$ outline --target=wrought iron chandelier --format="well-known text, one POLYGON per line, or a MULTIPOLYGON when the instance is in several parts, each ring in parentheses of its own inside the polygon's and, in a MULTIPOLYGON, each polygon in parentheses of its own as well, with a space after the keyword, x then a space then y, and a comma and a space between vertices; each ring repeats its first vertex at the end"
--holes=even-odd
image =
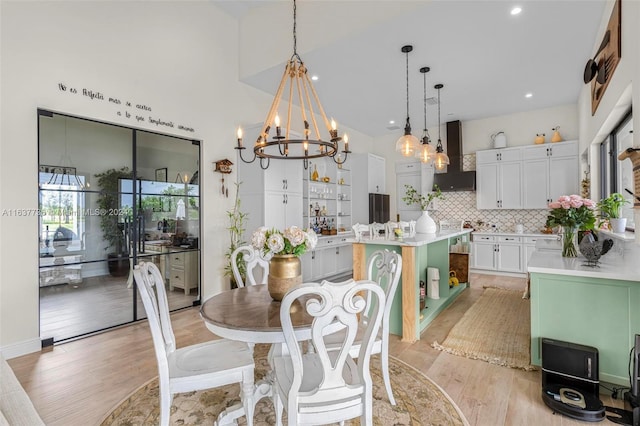
POLYGON ((260 165, 262 169, 268 169, 271 159, 303 160, 304 168, 308 169, 308 160, 313 158, 330 157, 338 164, 344 164, 350 152, 347 135, 339 137, 336 121, 328 119, 313 86, 306 67, 297 52, 296 10, 296 1, 293 0, 293 54, 288 61, 274 99, 260 132, 253 147, 254 157, 250 160, 243 159, 242 153, 246 148, 242 143, 242 129, 238 128, 236 150, 239 150, 241 160, 246 163, 251 163, 260 157, 260 165), (303 133, 302 138, 297 138, 291 133, 292 111, 294 96, 299 101, 303 133), (287 89, 288 85, 288 104, 285 127, 281 126, 281 121, 278 111, 281 98, 287 89), (329 134, 329 140, 323 140, 321 137, 314 107, 314 101, 318 113, 329 134), (344 140, 344 148, 339 154, 339 144, 340 140, 344 140), (275 126, 275 134, 269 141, 270 132, 275 126))
POLYGON ((416 158, 420 159, 421 162, 426 164, 433 162, 434 156, 436 152, 436 148, 430 144, 430 136, 427 129, 427 106, 426 83, 426 74, 430 71, 430 67, 423 67, 419 69, 424 78, 423 91, 424 117, 424 125, 423 132, 420 145, 418 149, 415 154, 416 158))
POLYGON ((436 147, 436 152, 434 160, 435 168, 438 170, 443 170, 450 162, 449 158, 444 151, 440 135, 441 122, 440 119, 440 110, 441 106, 440 99, 440 89, 445 86, 442 84, 437 84, 433 87, 438 90, 438 139, 436 147))

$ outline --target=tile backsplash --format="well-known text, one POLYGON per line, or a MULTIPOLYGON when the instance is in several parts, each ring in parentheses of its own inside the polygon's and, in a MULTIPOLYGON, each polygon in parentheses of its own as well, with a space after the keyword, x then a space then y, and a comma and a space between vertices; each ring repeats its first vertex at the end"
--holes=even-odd
POLYGON ((485 223, 484 230, 492 230, 491 225, 496 225, 496 230, 500 232, 515 232, 515 223, 523 223, 525 233, 535 232, 536 233, 543 229, 549 211, 545 209, 525 210, 478 210, 476 207, 476 192, 464 191, 466 192, 444 192, 444 200, 437 200, 436 209, 429 214, 437 221, 442 220, 457 220, 470 221, 476 230, 483 229, 477 225, 477 221, 481 221, 485 223))

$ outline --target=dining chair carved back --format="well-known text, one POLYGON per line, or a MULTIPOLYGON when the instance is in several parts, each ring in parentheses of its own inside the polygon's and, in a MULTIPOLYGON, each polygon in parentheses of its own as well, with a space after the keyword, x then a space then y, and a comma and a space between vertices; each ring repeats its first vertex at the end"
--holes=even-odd
MULTIPOLYGON (((381 329, 375 339, 372 351, 373 354, 381 353, 382 372, 386 390, 391 404, 396 405, 391 386, 389 371, 389 329, 390 313, 399 282, 402 269, 402 258, 400 254, 390 251, 386 249, 374 251, 367 261, 367 276, 368 280, 375 282, 382 288, 385 293, 385 297, 386 303, 384 308, 381 329)), ((367 308, 364 313, 360 318, 361 322, 359 336, 362 332, 371 320, 369 312, 373 310, 374 299, 367 299, 367 308)), ((352 356, 356 355, 358 344, 355 344, 351 350, 352 356)))
POLYGON ((264 256, 259 250, 257 250, 250 245, 243 245, 234 250, 231 256, 231 263, 233 274, 238 287, 243 287, 246 285, 267 284, 267 280, 269 272, 269 258, 264 256), (245 280, 239 270, 237 260, 238 256, 242 256, 242 260, 245 265, 245 280))
POLYGON ((385 302, 384 290, 376 283, 368 280, 357 281, 349 280, 341 283, 328 282, 303 284, 295 287, 286 294, 281 304, 280 318, 289 355, 273 358, 274 387, 273 395, 277 426, 282 424, 282 412, 286 408, 289 425, 308 424, 327 424, 360 417, 360 424, 368 426, 373 425, 373 408, 372 379, 370 373, 370 358, 375 338, 381 325, 385 302), (304 309, 313 319, 311 328, 312 342, 316 351, 303 353, 296 340, 291 318, 292 309, 304 309), (359 325, 358 316, 363 314, 367 306, 366 300, 375 300, 374 309, 368 314, 369 321, 359 348, 357 360, 349 354, 355 341, 359 325), (326 339, 338 333, 343 337, 340 345, 327 344, 326 339), (302 296, 309 298, 303 307, 297 299, 302 296))
POLYGON ((158 367, 160 410, 160 425, 164 426, 169 425, 171 403, 174 394, 218 387, 238 382, 241 386, 241 398, 248 425, 253 425, 254 360, 246 344, 224 339, 220 339, 176 349, 175 337, 172 329, 166 293, 161 273, 153 262, 142 262, 134 267, 133 273, 148 319, 153 341, 158 367))
MULTIPOLYGON (((389 368, 389 325, 391 309, 400 279, 402 268, 402 258, 400 254, 385 249, 374 251, 367 261, 367 279, 378 284, 385 294, 385 305, 383 311, 382 324, 378 333, 375 337, 372 349, 372 354, 381 354, 381 369, 387 394, 391 404, 396 405, 391 386, 389 368)), ((369 312, 375 312, 375 299, 367 299, 367 307, 361 316, 357 336, 350 350, 351 357, 357 357, 364 334, 371 320, 369 312)), ((339 333, 328 338, 328 344, 335 346, 340 340, 339 333)))

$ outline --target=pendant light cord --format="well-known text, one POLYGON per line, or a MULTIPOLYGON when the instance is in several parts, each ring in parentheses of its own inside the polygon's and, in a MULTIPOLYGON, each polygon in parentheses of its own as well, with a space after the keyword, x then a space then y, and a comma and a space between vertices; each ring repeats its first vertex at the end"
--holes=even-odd
POLYGON ((424 72, 424 83, 423 87, 424 91, 423 96, 424 116, 424 127, 425 133, 427 130, 427 105, 426 86, 426 72, 424 72))
POLYGON ((409 83, 408 56, 408 52, 406 52, 406 100, 407 120, 407 126, 409 126, 409 83))
POLYGON ((441 140, 440 129, 441 125, 440 118, 440 88, 438 88, 438 143, 441 144, 441 140))

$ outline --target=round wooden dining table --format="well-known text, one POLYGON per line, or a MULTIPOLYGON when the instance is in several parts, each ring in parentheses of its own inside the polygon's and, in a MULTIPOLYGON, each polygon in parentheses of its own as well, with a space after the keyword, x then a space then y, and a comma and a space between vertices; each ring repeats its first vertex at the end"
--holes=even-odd
MULTIPOLYGON (((280 302, 272 299, 268 291, 267 285, 254 285, 234 289, 217 294, 205 301, 201 306, 200 313, 208 329, 213 333, 223 338, 250 343, 285 343, 280 318, 280 302)), ((311 326, 313 319, 306 311, 304 304, 307 300, 300 298, 292 305, 291 316, 297 340, 309 340, 311 336, 311 326)))

